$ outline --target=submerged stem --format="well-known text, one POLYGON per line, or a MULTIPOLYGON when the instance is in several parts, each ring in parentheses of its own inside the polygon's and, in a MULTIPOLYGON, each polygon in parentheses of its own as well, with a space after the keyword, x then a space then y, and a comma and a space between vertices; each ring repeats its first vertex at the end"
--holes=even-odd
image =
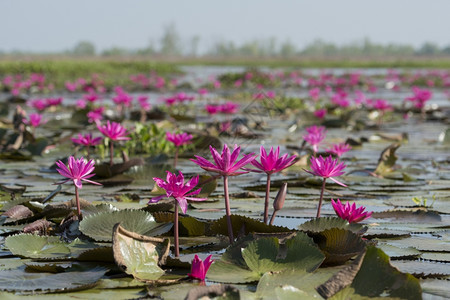
POLYGON ((266 191, 264 207, 264 222, 266 225, 268 221, 269 207, 270 190, 271 180, 271 174, 267 174, 266 191))
POLYGON ((175 151, 174 164, 174 168, 176 168, 177 164, 179 151, 179 147, 177 146, 175 151))
POLYGON ((179 235, 178 216, 178 202, 175 198, 175 203, 174 222, 174 243, 175 253, 175 257, 179 257, 179 235))
POLYGON ((320 213, 323 199, 324 189, 325 191, 326 178, 323 178, 323 181, 321 191, 319 202, 317 210, 317 214, 316 217, 318 218, 320 217, 320 213))
POLYGON ((114 154, 113 145, 113 141, 111 140, 109 141, 110 151, 110 166, 114 165, 113 164, 113 154, 114 156, 113 152, 114 154))
POLYGON ((79 198, 79 193, 78 188, 79 187, 75 186, 75 193, 77 209, 78 218, 81 222, 81 210, 79 198))
POLYGON ((228 232, 230 244, 232 244, 233 240, 234 240, 233 233, 231 218, 230 203, 228 189, 228 176, 224 175, 226 176, 223 176, 224 180, 224 189, 225 203, 226 213, 228 232))

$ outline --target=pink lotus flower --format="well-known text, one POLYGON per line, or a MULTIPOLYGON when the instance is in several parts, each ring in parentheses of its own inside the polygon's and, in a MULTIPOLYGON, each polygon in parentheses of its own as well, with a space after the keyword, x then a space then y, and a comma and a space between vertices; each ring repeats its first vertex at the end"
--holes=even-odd
POLYGON ((213 115, 218 113, 219 111, 219 106, 215 105, 212 105, 208 104, 206 105, 205 106, 205 110, 206 110, 208 114, 213 115))
POLYGON ((39 111, 41 111, 45 110, 48 106, 47 102, 45 100, 41 99, 34 99, 36 100, 29 101, 28 104, 31 107, 39 111))
POLYGON ((111 122, 108 120, 106 124, 107 125, 100 125, 98 122, 97 126, 98 130, 105 136, 109 138, 114 141, 127 140, 131 139, 125 135, 129 134, 128 133, 126 129, 119 123, 115 122, 111 122))
POLYGON ((315 111, 314 112, 314 116, 320 119, 323 119, 327 113, 327 109, 323 108, 324 109, 319 109, 315 111))
POLYGON ((40 126, 41 125, 46 123, 46 121, 42 120, 42 115, 41 115, 37 113, 34 113, 30 114, 28 119, 24 118, 23 121, 24 124, 29 125, 35 128, 40 126))
POLYGON ((102 184, 87 179, 96 175, 91 171, 94 171, 94 161, 90 159, 87 163, 83 157, 76 159, 70 155, 68 165, 67 167, 60 159, 56 164, 58 168, 56 169, 60 174, 68 179, 58 183, 61 184, 73 180, 74 185, 78 188, 82 188, 82 180, 93 184, 100 185, 102 184))
MULTIPOLYGON (((272 146, 268 154, 262 145, 260 148, 260 163, 256 159, 251 162, 251 164, 267 174, 271 174, 279 172, 284 169, 290 167, 294 162, 296 155, 293 155, 288 158, 288 154, 284 154, 284 155, 280 157, 280 146, 274 151, 272 146)), ((253 170, 257 172, 259 171, 253 170)))
POLYGON ((71 139, 74 143, 89 147, 90 146, 94 146, 100 144, 102 138, 100 137, 93 138, 91 133, 90 135, 90 133, 83 136, 82 134, 78 134, 78 138, 73 138, 71 139))
POLYGON ((137 101, 138 101, 141 108, 142 109, 145 111, 147 111, 151 109, 151 105, 148 102, 148 97, 146 96, 138 96, 137 101))
POLYGON ((347 166, 343 162, 339 163, 338 159, 333 159, 331 155, 324 159, 321 155, 317 158, 312 156, 310 160, 311 164, 311 171, 304 170, 313 175, 321 177, 325 179, 329 178, 336 183, 342 186, 346 187, 346 185, 337 180, 332 177, 342 176, 344 173, 342 170, 347 166))
POLYGON ((168 171, 167 172, 166 182, 160 178, 155 177, 153 178, 158 186, 166 191, 166 195, 163 195, 156 197, 150 199, 149 203, 155 203, 157 202, 166 196, 170 198, 171 196, 175 199, 174 222, 174 238, 175 256, 178 257, 179 255, 178 220, 178 205, 179 205, 183 213, 186 213, 188 204, 186 200, 197 201, 203 201, 207 198, 195 198, 191 197, 191 196, 200 194, 201 189, 190 191, 197 186, 199 179, 198 175, 192 178, 185 184, 184 181, 184 177, 181 171, 180 171, 178 176, 168 171))
POLYGON ((118 89, 117 95, 112 99, 115 104, 118 105, 124 105, 125 107, 129 107, 133 99, 133 97, 122 90, 118 89))
POLYGON ((229 239, 230 245, 234 240, 231 219, 230 203, 228 189, 228 177, 243 174, 249 172, 238 172, 239 169, 252 162, 255 158, 254 153, 245 155, 242 159, 236 162, 240 152, 240 148, 236 144, 231 154, 227 145, 225 143, 221 154, 219 154, 216 149, 210 146, 210 151, 216 164, 210 162, 204 158, 196 155, 196 159, 191 159, 191 160, 205 170, 218 173, 223 176, 224 182, 223 187, 224 185, 225 206, 229 239))
POLYGON ((234 176, 242 174, 248 173, 248 171, 236 172, 240 169, 251 162, 257 157, 252 153, 243 156, 243 158, 236 162, 240 152, 241 148, 235 145, 231 154, 229 147, 225 143, 221 154, 218 153, 216 149, 210 146, 210 150, 214 160, 215 164, 212 163, 200 156, 195 155, 196 159, 191 159, 191 161, 195 163, 205 170, 218 173, 223 176, 234 176))
POLYGON ((336 202, 332 199, 331 198, 331 203, 337 215, 342 219, 346 220, 350 223, 356 223, 364 220, 372 216, 372 212, 365 212, 366 207, 362 206, 356 209, 356 205, 354 202, 351 206, 349 202, 344 203, 343 205, 339 199, 338 198, 336 202))
POLYGON ((61 97, 57 98, 48 98, 45 100, 46 102, 47 107, 54 106, 58 106, 62 104, 63 98, 61 97))
POLYGON ((314 88, 310 90, 309 89, 309 94, 311 98, 315 101, 319 100, 320 96, 320 90, 317 86, 316 88, 314 88))
POLYGON ((325 190, 326 179, 329 178, 333 181, 342 186, 347 186, 333 178, 331 178, 345 174, 342 170, 346 167, 344 163, 338 163, 338 159, 334 160, 331 155, 324 159, 321 155, 319 158, 313 157, 310 159, 312 171, 305 171, 313 175, 322 177, 323 179, 319 202, 316 217, 320 217, 320 212, 323 199, 324 190, 325 190))
POLYGON ((97 127, 102 134, 110 139, 109 143, 110 151, 110 164, 112 167, 113 163, 114 150, 113 147, 113 141, 127 140, 131 139, 130 138, 126 136, 128 134, 126 129, 120 124, 115 122, 112 122, 112 123, 108 120, 106 125, 100 125, 100 123, 97 123, 97 127))
POLYGON ((219 110, 221 113, 230 114, 234 114, 238 112, 239 104, 235 103, 229 101, 219 106, 219 110))
POLYGON ((192 262, 191 273, 188 274, 188 276, 194 279, 198 279, 202 281, 204 281, 206 276, 206 274, 211 265, 214 261, 215 260, 211 260, 212 255, 209 255, 203 262, 198 256, 196 254, 192 262))
POLYGON ((303 136, 303 139, 310 144, 313 148, 314 153, 316 153, 321 142, 325 139, 326 135, 326 132, 325 127, 322 126, 318 127, 314 125, 314 126, 307 127, 306 130, 308 134, 303 136))
POLYGON ((345 153, 352 149, 351 146, 345 143, 341 143, 339 144, 335 144, 330 148, 326 150, 328 152, 334 154, 339 157, 340 157, 345 153))
POLYGON ((393 109, 392 105, 389 104, 386 100, 382 99, 374 99, 376 100, 372 100, 372 107, 375 109, 383 112, 392 110, 393 109))
POLYGON ((100 96, 93 91, 92 91, 87 94, 83 95, 83 98, 88 101, 92 103, 100 99, 100 96))
POLYGON ((75 92, 78 86, 77 87, 77 83, 66 82, 65 85, 66 89, 71 92, 75 92))
MULTIPOLYGON (((266 223, 267 225, 268 219, 269 199, 270 195, 270 185, 271 183, 270 178, 271 174, 278 172, 282 170, 291 166, 294 162, 296 155, 289 157, 287 153, 280 157, 279 153, 280 149, 278 146, 275 152, 272 146, 270 150, 268 155, 263 145, 260 148, 260 163, 256 159, 251 162, 251 164, 267 174, 266 189, 264 209, 264 223, 266 223)), ((260 172, 255 170, 251 170, 255 172, 260 172)))
POLYGON ((183 145, 190 144, 193 137, 193 136, 187 133, 180 133, 182 134, 176 133, 173 134, 169 132, 166 132, 166 140, 170 141, 171 142, 177 147, 179 147, 183 145))
POLYGON ((84 99, 79 99, 78 101, 77 99, 75 106, 80 109, 82 109, 86 108, 87 104, 86 100, 84 99))
POLYGON ((425 89, 421 89, 417 87, 413 87, 412 90, 414 94, 412 97, 405 98, 408 102, 409 101, 413 102, 414 106, 419 109, 423 109, 425 105, 426 102, 431 99, 432 95, 432 91, 425 89))
POLYGON ((69 179, 56 183, 58 184, 62 184, 71 180, 73 180, 75 187, 75 192, 77 207, 77 211, 79 219, 81 219, 81 210, 80 206, 78 188, 82 188, 82 180, 96 185, 102 185, 99 183, 95 182, 88 179, 96 175, 93 173, 94 167, 94 161, 90 159, 87 163, 83 157, 76 159, 72 156, 69 156, 68 167, 60 160, 56 162, 57 168, 58 173, 69 179))
POLYGON ((175 133, 173 134, 169 132, 166 132, 166 140, 167 140, 173 143, 176 147, 176 149, 174 161, 174 167, 176 167, 178 159, 179 149, 179 147, 183 145, 190 144, 193 137, 193 136, 187 133, 180 133, 182 134, 175 133))
POLYGON ((150 199, 149 203, 155 203, 165 197, 172 197, 176 200, 180 207, 183 213, 186 213, 188 204, 186 200, 197 201, 203 201, 207 198, 193 198, 189 196, 191 196, 199 194, 201 190, 200 188, 194 191, 190 192, 198 183, 199 179, 198 175, 192 178, 185 184, 184 181, 184 176, 181 171, 180 171, 178 176, 168 171, 167 172, 166 182, 160 178, 154 177, 153 179, 159 187, 166 191, 166 195, 163 195, 156 197, 150 199))
POLYGON ((103 113, 105 108, 104 107, 100 107, 88 112, 86 116, 88 117, 88 122, 91 123, 96 123, 103 119, 103 113))
POLYGON ((205 88, 201 88, 199 89, 198 89, 197 93, 203 96, 208 94, 208 90, 205 88))

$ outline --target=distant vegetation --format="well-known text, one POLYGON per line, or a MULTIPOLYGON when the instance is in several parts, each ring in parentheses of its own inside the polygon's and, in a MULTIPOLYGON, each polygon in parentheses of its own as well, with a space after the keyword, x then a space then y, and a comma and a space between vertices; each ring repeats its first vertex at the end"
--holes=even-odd
POLYGON ((360 41, 344 45, 337 45, 321 40, 316 40, 302 48, 300 48, 289 40, 279 41, 274 37, 249 41, 239 45, 231 41, 219 40, 200 51, 201 38, 196 36, 183 40, 173 24, 166 26, 158 42, 151 41, 146 47, 139 49, 131 49, 124 47, 114 47, 100 51, 97 50, 95 44, 89 41, 80 41, 71 49, 57 53, 32 53, 20 51, 4 52, 0 51, 0 58, 10 56, 37 55, 59 55, 81 57, 144 57, 199 58, 215 59, 220 58, 267 58, 280 59, 313 58, 332 58, 339 57, 356 59, 389 58, 420 58, 424 57, 445 58, 450 58, 450 44, 442 48, 432 42, 427 42, 416 48, 410 45, 398 44, 383 44, 375 43, 366 38, 360 41))

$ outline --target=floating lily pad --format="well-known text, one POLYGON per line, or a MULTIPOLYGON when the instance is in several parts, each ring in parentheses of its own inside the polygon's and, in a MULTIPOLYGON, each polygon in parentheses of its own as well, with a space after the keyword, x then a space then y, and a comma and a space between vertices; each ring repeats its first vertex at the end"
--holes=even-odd
POLYGON ((345 220, 340 218, 332 217, 322 217, 320 218, 316 218, 301 224, 298 228, 303 231, 315 233, 321 232, 328 229, 336 228, 349 230, 353 232, 358 234, 362 234, 367 231, 367 227, 364 226, 358 223, 349 223, 345 220))
POLYGON ((98 267, 81 272, 75 271, 70 271, 56 274, 46 273, 28 273, 20 269, 8 270, 0 272, 0 290, 6 291, 25 292, 52 292, 78 290, 86 289, 91 287, 106 273, 107 269, 98 267))
POLYGON ((387 244, 383 243, 378 243, 377 247, 384 251, 389 257, 399 259, 399 258, 406 259, 411 259, 419 257, 419 256, 423 253, 412 247, 402 248, 387 244))
MULTIPOLYGON (((262 222, 245 216, 237 215, 231 215, 231 217, 233 228, 233 232, 234 236, 238 236, 241 233, 245 235, 255 232, 269 233, 280 232, 288 232, 292 230, 284 227, 279 226, 267 225, 262 222)), ((226 216, 224 216, 213 223, 211 227, 211 231, 216 234, 228 235, 226 216)))
POLYGON ((59 237, 51 236, 41 236, 29 234, 19 234, 17 235, 9 236, 5 241, 5 246, 15 255, 32 258, 50 259, 54 259, 68 257, 70 254, 70 250, 65 243, 60 241, 59 237))
POLYGON ((364 257, 362 264, 351 285, 339 292, 330 299, 347 299, 358 298, 359 296, 368 297, 379 297, 381 296, 412 300, 421 299, 421 289, 419 281, 411 275, 402 273, 390 265, 389 258, 382 250, 374 247, 368 247, 367 251, 364 257))
POLYGON ((323 255, 320 251, 305 234, 299 233, 296 236, 286 241, 285 245, 281 249, 278 238, 261 238, 255 241, 250 242, 246 247, 239 252, 240 249, 239 244, 232 245, 227 250, 220 261, 215 262, 212 266, 208 274, 208 279, 221 282, 237 283, 257 281, 267 272, 277 272, 285 270, 295 270, 301 272, 311 272, 318 268, 324 259, 323 255))
POLYGON ((448 283, 448 280, 432 279, 424 279, 426 280, 421 280, 421 284, 424 294, 428 294, 430 296, 426 298, 432 299, 432 296, 438 296, 443 298, 444 299, 450 299, 450 287, 448 283))
POLYGON ((450 275, 450 269, 447 263, 432 262, 422 261, 411 261, 397 260, 391 262, 393 266, 397 267, 400 271, 410 273, 416 277, 423 278, 441 278, 450 275))
POLYGON ((314 240, 325 255, 324 265, 336 265, 344 263, 351 258, 364 251, 366 244, 361 238, 361 236, 345 229, 331 228, 318 233, 313 234, 314 240))
POLYGON ((86 216, 80 223, 80 231, 92 238, 98 241, 112 241, 112 230, 115 224, 120 223, 125 228, 130 231, 145 235, 159 235, 171 229, 165 224, 161 224, 156 222, 150 213, 139 210, 134 210, 124 209, 126 210, 107 212, 103 212, 86 216))
POLYGON ((169 239, 162 239, 144 236, 125 230, 118 224, 114 227, 113 236, 113 248, 114 258, 117 264, 127 273, 138 279, 145 280, 157 280, 164 272, 158 265, 163 264, 169 252, 169 239))

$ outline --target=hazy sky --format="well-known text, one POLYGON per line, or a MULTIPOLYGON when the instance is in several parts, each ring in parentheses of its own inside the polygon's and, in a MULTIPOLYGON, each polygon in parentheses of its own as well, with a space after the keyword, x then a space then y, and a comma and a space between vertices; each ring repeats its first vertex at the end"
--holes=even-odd
POLYGON ((280 43, 288 39, 300 48, 318 38, 341 45, 368 37, 372 41, 386 44, 391 42, 409 44, 417 47, 427 40, 442 46, 450 45, 450 0, 258 0, 122 0, 0 0, 0 50, 9 51, 15 49, 26 51, 59 51, 71 48, 80 40, 87 40, 93 42, 99 50, 115 46, 133 49, 146 47, 151 40, 156 43, 160 40, 164 27, 171 23, 175 24, 178 32, 185 41, 196 35, 200 36, 201 49, 206 49, 219 40, 231 40, 237 44, 255 39, 274 37, 280 43))

